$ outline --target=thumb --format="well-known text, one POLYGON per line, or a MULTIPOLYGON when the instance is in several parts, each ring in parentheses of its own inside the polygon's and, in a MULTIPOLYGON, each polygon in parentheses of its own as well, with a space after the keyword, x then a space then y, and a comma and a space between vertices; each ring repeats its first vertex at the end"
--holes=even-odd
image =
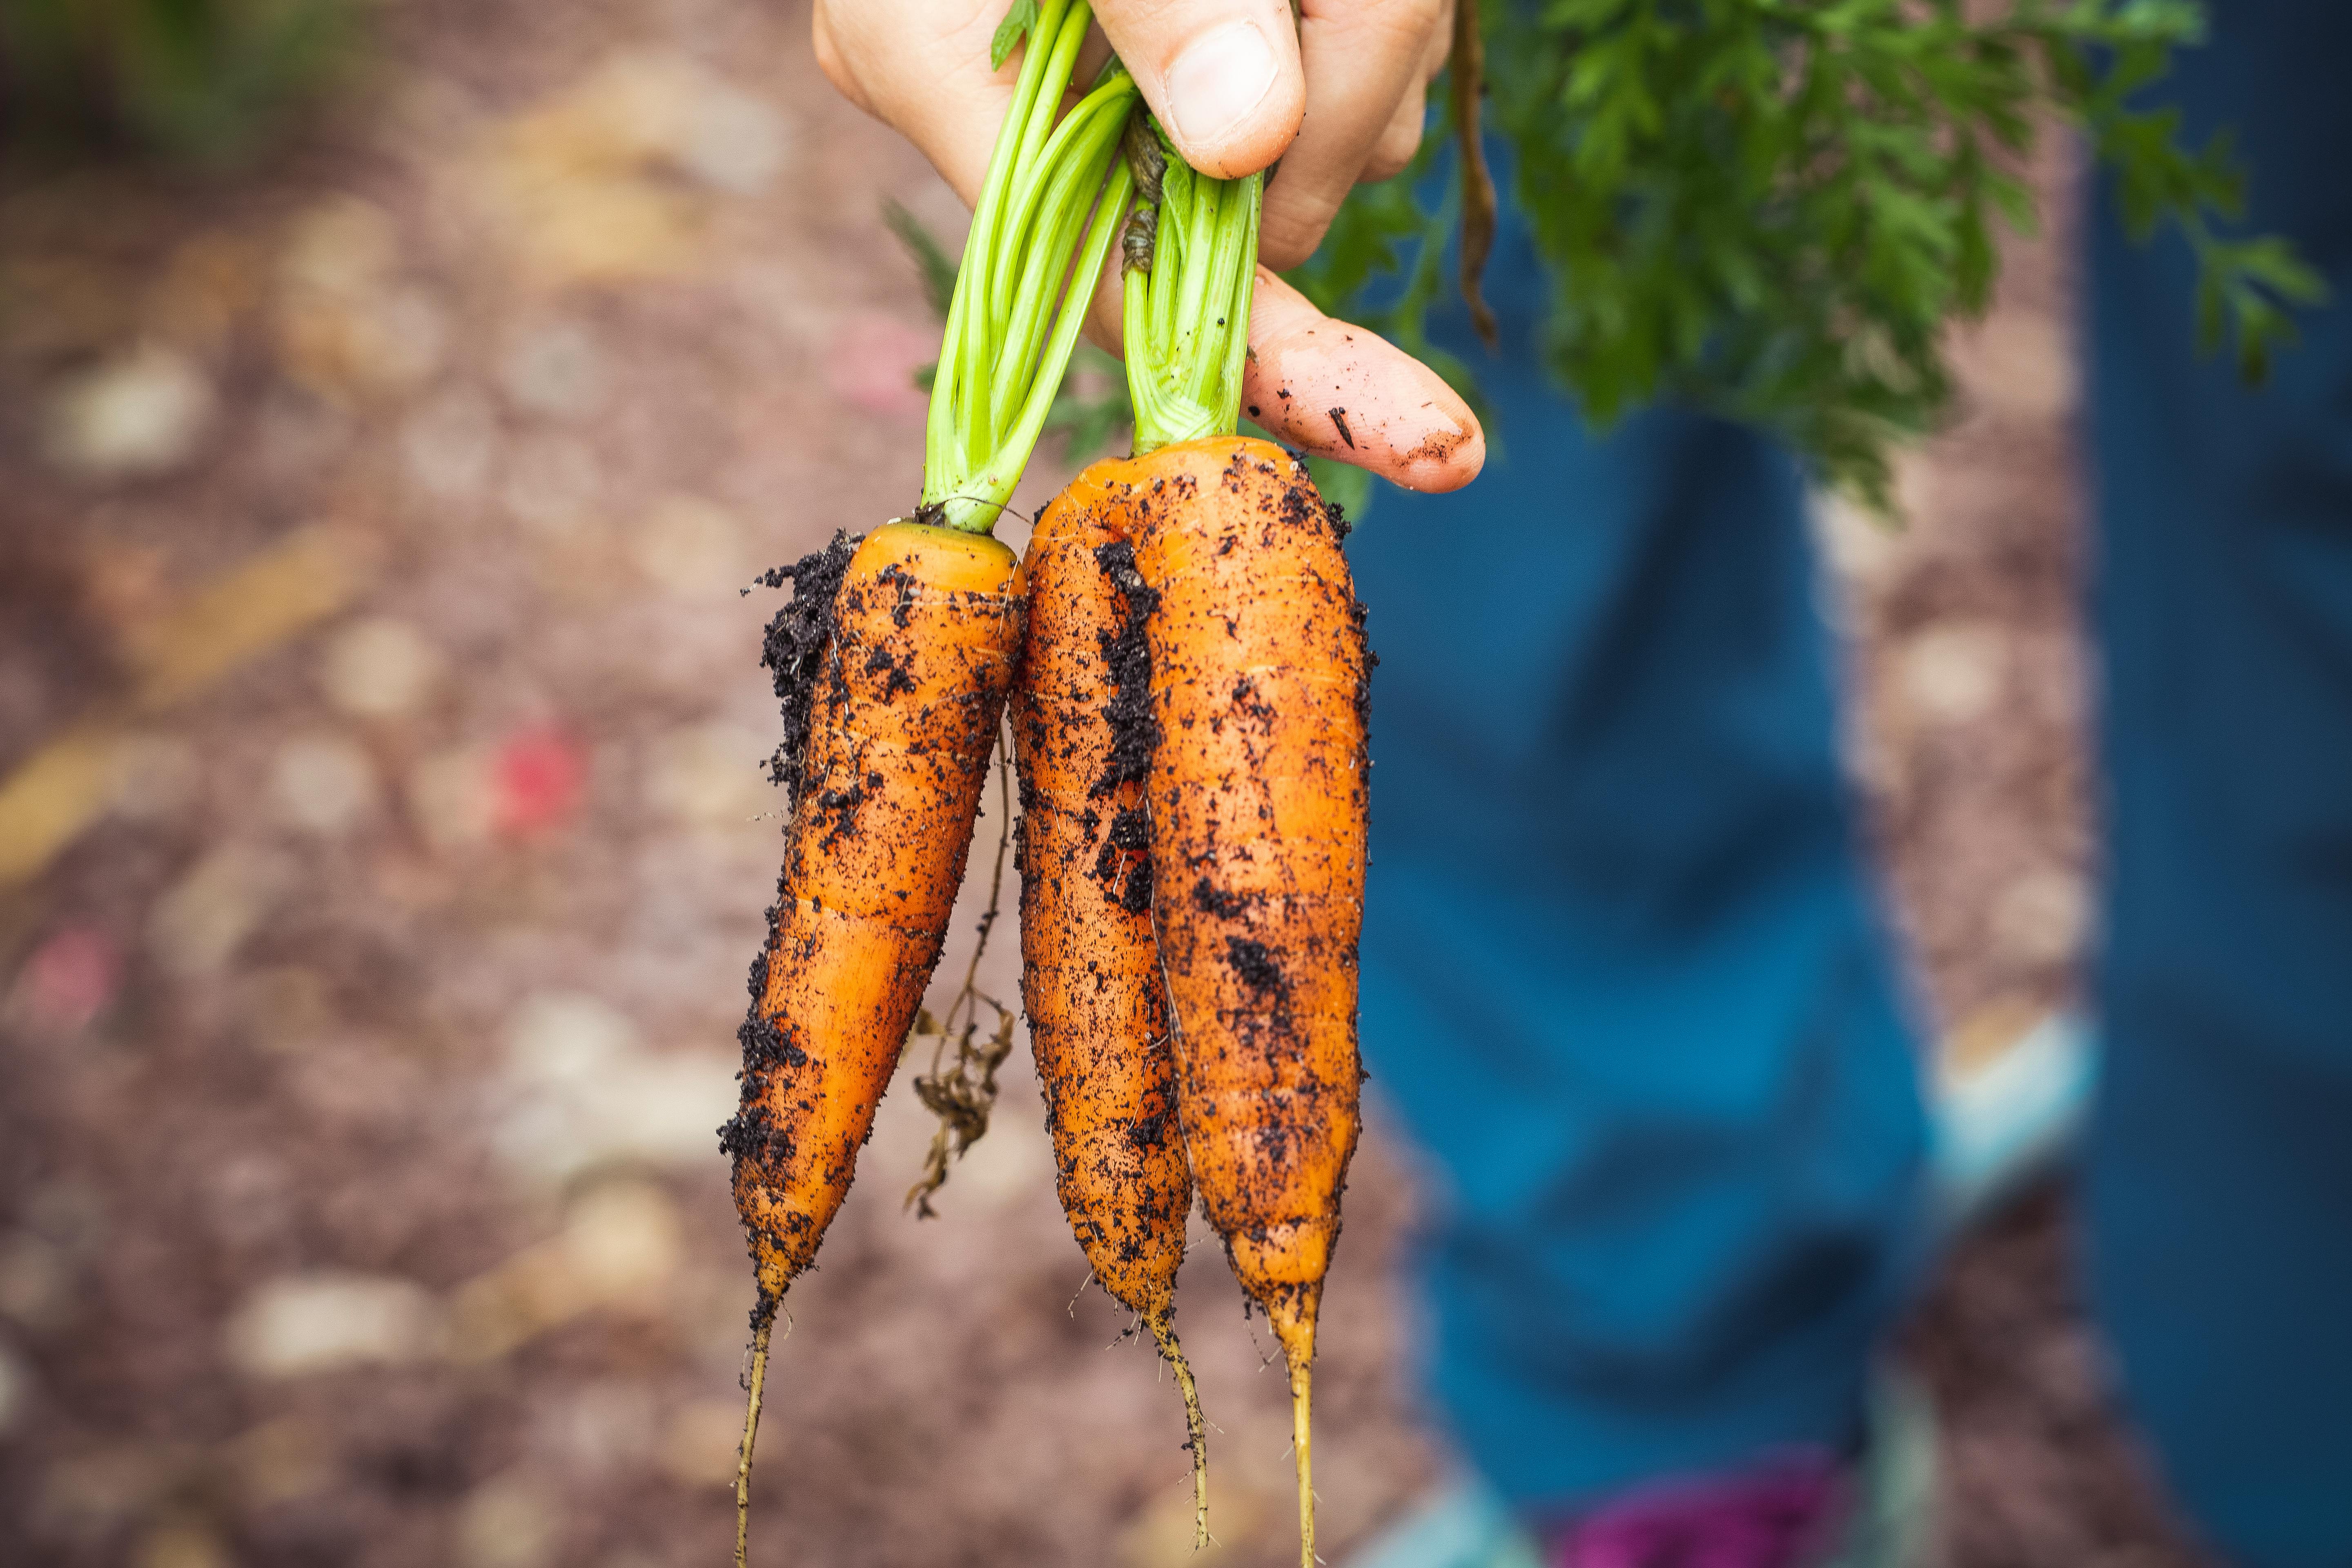
POLYGON ((1306 89, 1296 29, 1287 0, 1097 0, 1096 14, 1107 38, 1136 79, 1146 100, 1189 164, 1216 178, 1235 178, 1261 170, 1279 158, 1297 134, 1305 113, 1306 89))

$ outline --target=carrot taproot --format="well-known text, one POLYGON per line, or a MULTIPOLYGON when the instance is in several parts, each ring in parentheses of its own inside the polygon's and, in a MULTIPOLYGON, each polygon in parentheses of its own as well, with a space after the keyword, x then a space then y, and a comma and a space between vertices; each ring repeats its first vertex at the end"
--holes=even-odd
POLYGON ((1058 1197, 1097 1281, 1141 1320, 1174 1372, 1184 1401, 1194 1480, 1196 1547, 1207 1545, 1205 1426, 1193 1378, 1172 1329, 1174 1282, 1183 1258, 1192 1186, 1177 1114, 1175 1072, 1150 913, 1151 874, 1141 796, 1150 758, 1131 721, 1147 704, 1136 604, 1110 574, 1130 552, 1118 525, 1120 497, 1091 481, 1100 464, 1069 485, 1042 513, 1015 582, 1025 610, 1024 658, 1010 702, 1023 813, 1020 843, 1023 997, 1056 1158, 1058 1197))
POLYGON ((1340 1229, 1340 1196, 1359 1131, 1358 961, 1367 829, 1366 653, 1362 617, 1334 523, 1299 462, 1270 443, 1221 436, 1164 447, 1131 461, 1130 504, 1138 571, 1158 597, 1146 624, 1156 738, 1148 784, 1155 920, 1179 1063, 1181 1114, 1193 1177, 1239 1283, 1266 1314, 1285 1357, 1293 1395, 1303 1563, 1313 1568, 1310 1374, 1323 1283, 1340 1229))

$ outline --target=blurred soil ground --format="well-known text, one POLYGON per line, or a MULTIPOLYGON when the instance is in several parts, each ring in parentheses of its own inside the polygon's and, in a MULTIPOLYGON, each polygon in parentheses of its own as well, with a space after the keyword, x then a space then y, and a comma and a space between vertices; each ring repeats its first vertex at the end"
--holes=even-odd
MULTIPOLYGON (((758 570, 902 510, 919 483, 922 402, 908 379, 936 342, 916 280, 877 216, 885 193, 950 232, 961 214, 915 155, 835 99, 810 61, 803 6, 730 0, 591 0, 562 7, 404 0, 378 11, 382 61, 287 153, 239 176, 11 171, 0 193, 0 1561, 142 1568, 664 1568, 723 1561, 749 1278, 711 1131, 732 1105, 733 1033, 779 851, 761 764, 776 726, 756 651, 773 594, 737 592, 758 570)), ((1281 1563, 1291 1548, 1284 1392, 1211 1244, 1184 1274, 1182 1326, 1213 1418, 1218 1551, 1191 1556, 1175 1394, 1087 1274, 1059 1215, 1024 1050, 996 1122, 922 1225, 900 1212, 930 1127, 897 1090, 772 1370, 756 1515, 762 1560, 818 1565, 1281 1563)), ((1964 341, 1964 416, 1906 472, 1906 533, 1831 514, 1825 594, 1856 653, 1855 752, 1931 1015, 1984 1030, 2067 995, 2084 936, 2088 839, 2066 277, 2047 248, 2024 249, 1992 320, 1964 341)), ((1963 1568, 2097 1568, 2192 1562, 2139 1475, 2074 1303, 2063 1203, 2043 1197, 1947 1267, 1906 1338, 1948 1416, 1949 1562, 1963 1568)), ((1443 1471, 1406 1379, 1410 1310, 1397 1283, 1413 1187, 1395 1135, 1377 1121, 1358 1166, 1318 1373, 1318 1472, 1333 1561, 1443 1471)), ((983 969, 999 995, 1013 988, 1007 938, 983 969)))

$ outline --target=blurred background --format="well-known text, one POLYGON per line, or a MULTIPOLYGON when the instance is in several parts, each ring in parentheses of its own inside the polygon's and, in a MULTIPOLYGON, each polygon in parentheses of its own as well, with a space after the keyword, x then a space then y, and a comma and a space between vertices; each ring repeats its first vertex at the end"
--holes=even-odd
MULTIPOLYGON (((778 798, 760 771, 776 730, 758 637, 780 595, 738 592, 760 570, 906 509, 919 483, 922 403, 911 377, 937 346, 920 279, 881 216, 889 196, 952 242, 963 215, 919 158, 825 88, 796 0, 0 0, 0 1562, 154 1568, 658 1568, 725 1560, 750 1280, 712 1131, 733 1104, 734 1028, 779 855, 778 798)), ((805 1564, 1280 1564, 1293 1550, 1284 1387, 1198 1220, 1181 1321, 1213 1420, 1216 1550, 1195 1559, 1175 1393, 1098 1291, 1063 1226, 1024 1047, 995 1122, 921 1223, 902 1211, 931 1122, 900 1085, 772 1371, 754 1520, 765 1559, 805 1564)), ((1957 343, 1967 394, 1954 429, 1905 467, 1906 532, 1825 506, 1823 605, 1852 648, 1853 752, 1929 1012, 1965 1051, 2066 997, 2084 936, 2086 819, 2064 223, 2014 256, 1999 311, 1957 343)), ((2109 1406, 2098 1352, 2075 1318, 2063 1194, 2047 1194, 1969 1246, 1939 1276, 1904 1342, 1946 1416, 1947 1561, 1976 1568, 2189 1563, 2109 1406)), ((1375 1105, 1327 1314, 1317 1414, 1327 1553, 1335 1561, 1445 1472, 1445 1446, 1415 1408, 1401 1264, 1415 1212, 1412 1159, 1375 1105)), ((971 887, 943 973, 957 970, 987 888, 971 887)), ((1068 469, 1049 448, 1024 496, 1040 502, 1068 469)), ((1000 995, 1013 986, 1009 933, 983 969, 1000 995)))

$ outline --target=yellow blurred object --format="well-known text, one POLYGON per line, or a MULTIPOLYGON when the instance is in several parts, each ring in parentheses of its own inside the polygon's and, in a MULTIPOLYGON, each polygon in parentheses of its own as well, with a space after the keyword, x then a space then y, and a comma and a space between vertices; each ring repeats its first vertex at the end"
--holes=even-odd
MULTIPOLYGON (((125 657, 134 679, 130 708, 137 715, 154 715, 199 694, 230 673, 348 606, 365 582, 368 562, 357 541, 329 525, 299 530, 232 569, 132 637, 125 657)), ((29 880, 105 812, 117 792, 116 755, 126 735, 123 713, 107 713, 81 721, 48 742, 0 783, 0 889, 29 880)))
POLYGON ((0 888, 28 880, 97 819, 108 804, 114 742, 111 731, 95 725, 77 727, 46 744, 0 784, 0 888))
POLYGON ((450 1300, 449 1354, 459 1363, 481 1363, 502 1357, 543 1331, 601 1307, 659 1308, 663 1288, 677 1268, 684 1248, 676 1206, 664 1190, 646 1183, 626 1182, 600 1184, 573 1204, 563 1232, 518 1253, 457 1289, 450 1300))

